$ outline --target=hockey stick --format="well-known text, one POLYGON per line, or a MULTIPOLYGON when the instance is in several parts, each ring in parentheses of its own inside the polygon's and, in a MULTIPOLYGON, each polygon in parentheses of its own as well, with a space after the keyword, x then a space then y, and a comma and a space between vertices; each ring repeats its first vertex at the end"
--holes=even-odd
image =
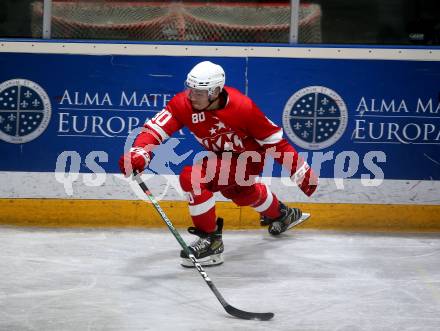
POLYGON ((189 249, 187 245, 173 225, 171 221, 160 206, 146 185, 140 177, 139 173, 134 172, 133 177, 147 196, 160 216, 176 239, 202 277, 215 295, 227 313, 238 318, 250 320, 258 320, 265 321, 273 318, 274 314, 270 312, 266 313, 261 313, 247 312, 236 308, 227 303, 216 287, 195 257, 189 249))

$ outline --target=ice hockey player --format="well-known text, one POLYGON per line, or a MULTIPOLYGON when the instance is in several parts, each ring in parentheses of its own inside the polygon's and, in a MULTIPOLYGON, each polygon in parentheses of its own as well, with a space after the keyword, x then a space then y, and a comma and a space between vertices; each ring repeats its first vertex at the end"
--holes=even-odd
MULTIPOLYGON (((189 210, 194 226, 189 228, 189 232, 200 237, 188 247, 203 266, 217 265, 223 263, 222 218, 216 219, 214 193, 219 192, 239 206, 250 206, 261 214, 262 223, 268 226, 268 230, 271 235, 278 235, 285 231, 302 216, 301 209, 288 207, 277 199, 266 185, 255 180, 262 171, 266 154, 270 155, 286 169, 290 172, 291 178, 308 197, 317 189, 317 178, 310 167, 299 155, 283 136, 283 130, 268 119, 251 99, 232 87, 225 86, 225 73, 222 67, 209 61, 204 61, 196 65, 187 75, 185 91, 176 94, 169 102, 163 110, 145 124, 143 130, 136 138, 131 149, 121 156, 119 163, 122 173, 128 176, 135 170, 141 173, 151 160, 151 150, 184 126, 188 127, 202 146, 212 153, 193 165, 184 167, 179 177, 181 187, 188 197, 189 210)), ((192 263, 181 250, 182 266, 193 267, 192 263)))

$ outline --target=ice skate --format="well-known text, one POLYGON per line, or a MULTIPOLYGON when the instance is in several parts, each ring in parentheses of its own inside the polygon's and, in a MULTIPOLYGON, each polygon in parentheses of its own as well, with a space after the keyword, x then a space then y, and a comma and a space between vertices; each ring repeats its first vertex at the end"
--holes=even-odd
MULTIPOLYGON (((210 234, 201 231, 194 227, 188 228, 188 232, 195 235, 199 236, 199 238, 188 246, 189 250, 193 253, 195 257, 202 266, 211 266, 218 265, 223 263, 223 255, 224 247, 222 237, 223 219, 219 218, 217 220, 217 230, 210 234)), ((194 265, 185 252, 181 249, 180 256, 182 259, 181 265, 185 267, 194 267, 194 265)))
POLYGON ((280 202, 280 207, 281 216, 275 219, 271 219, 263 216, 260 221, 262 226, 268 226, 268 232, 273 235, 278 235, 295 226, 303 222, 309 218, 310 214, 306 213, 302 213, 302 211, 298 208, 291 208, 287 206, 280 202))

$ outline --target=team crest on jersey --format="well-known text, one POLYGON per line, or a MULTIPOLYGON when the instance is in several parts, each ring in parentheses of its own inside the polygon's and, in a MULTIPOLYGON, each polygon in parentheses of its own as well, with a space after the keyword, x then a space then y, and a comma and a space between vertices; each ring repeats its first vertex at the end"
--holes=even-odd
POLYGON ((202 139, 197 138, 201 144, 205 146, 207 149, 215 152, 226 151, 240 152, 244 150, 243 140, 233 131, 222 122, 218 118, 214 117, 218 121, 208 130, 211 137, 206 137, 202 139))
POLYGON ((216 135, 213 137, 205 138, 201 140, 202 144, 209 150, 216 152, 223 151, 227 151, 240 152, 244 150, 243 143, 241 139, 236 133, 232 132, 223 133, 216 135))
POLYGON ((34 82, 24 79, 12 79, 4 82, 0 84, 0 139, 9 143, 22 144, 33 140, 42 134, 48 126, 51 115, 51 104, 48 95, 41 86, 34 82))
POLYGON ((312 150, 319 150, 331 146, 341 137, 345 130, 347 125, 347 108, 342 98, 334 91, 328 88, 321 86, 309 86, 298 91, 289 98, 284 108, 283 115, 283 127, 288 137, 297 145, 304 148, 312 150))

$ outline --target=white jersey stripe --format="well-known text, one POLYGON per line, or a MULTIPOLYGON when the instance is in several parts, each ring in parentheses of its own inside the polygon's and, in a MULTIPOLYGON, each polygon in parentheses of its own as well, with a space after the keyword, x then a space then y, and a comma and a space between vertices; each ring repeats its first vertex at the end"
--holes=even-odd
POLYGON ((154 123, 150 120, 145 124, 149 127, 149 128, 156 132, 160 137, 162 142, 168 138, 169 138, 169 135, 158 125, 154 123))
POLYGON ((267 186, 266 184, 265 186, 267 194, 266 200, 261 204, 259 206, 255 206, 253 207, 256 211, 261 213, 262 212, 266 211, 271 205, 273 201, 273 195, 272 193, 267 186))
POLYGON ((298 185, 301 185, 302 182, 306 173, 309 169, 310 168, 308 164, 304 162, 302 166, 298 169, 296 171, 291 177, 291 180, 298 185))
POLYGON ((283 129, 279 128, 281 129, 277 132, 262 140, 260 140, 256 139, 256 140, 260 145, 271 144, 275 144, 281 141, 283 136, 283 129))
POLYGON ((215 198, 212 196, 206 201, 202 203, 195 205, 189 205, 189 211, 191 216, 198 216, 207 212, 212 208, 215 207, 215 198))

